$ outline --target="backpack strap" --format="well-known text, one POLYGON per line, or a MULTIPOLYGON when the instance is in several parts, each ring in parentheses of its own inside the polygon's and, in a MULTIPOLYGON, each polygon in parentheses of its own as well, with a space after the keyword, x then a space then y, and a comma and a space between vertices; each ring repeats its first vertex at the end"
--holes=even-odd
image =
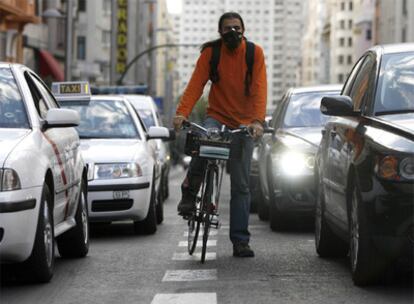
POLYGON ((212 55, 210 61, 210 68, 209 79, 213 82, 211 83, 215 83, 219 81, 219 76, 217 68, 220 60, 220 56, 221 46, 220 44, 214 44, 212 47, 212 55))
POLYGON ((252 42, 246 40, 246 59, 247 71, 245 77, 245 96, 249 96, 250 94, 250 86, 252 82, 254 57, 255 48, 255 44, 252 42))

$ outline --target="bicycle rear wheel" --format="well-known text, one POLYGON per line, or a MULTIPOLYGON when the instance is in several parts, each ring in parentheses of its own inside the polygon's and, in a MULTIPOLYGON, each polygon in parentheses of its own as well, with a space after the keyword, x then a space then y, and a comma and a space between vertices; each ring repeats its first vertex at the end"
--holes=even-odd
POLYGON ((206 182, 206 186, 204 194, 202 198, 202 210, 203 218, 202 216, 203 224, 203 231, 202 246, 201 259, 201 263, 205 262, 206 253, 207 249, 207 245, 210 229, 211 222, 212 206, 212 197, 214 185, 214 177, 215 171, 210 169, 209 169, 207 173, 206 182))

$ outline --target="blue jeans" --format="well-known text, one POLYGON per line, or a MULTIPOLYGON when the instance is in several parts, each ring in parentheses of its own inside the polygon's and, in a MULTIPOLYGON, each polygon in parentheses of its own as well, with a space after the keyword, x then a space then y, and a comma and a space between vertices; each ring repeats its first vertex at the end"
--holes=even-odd
MULTIPOLYGON (((230 218, 230 239, 233 243, 243 242, 248 243, 250 238, 250 234, 248 230, 248 225, 250 209, 250 195, 249 184, 250 166, 254 143, 252 138, 243 134, 236 134, 232 137, 231 152, 231 157, 229 161, 230 177, 231 183, 230 218)), ((206 160, 198 157, 193 157, 190 163, 187 175, 181 187, 182 189, 183 199, 190 199, 194 201, 203 179, 203 175, 206 165, 206 160)), ((221 128, 222 124, 211 117, 207 117, 204 123, 204 127, 209 128, 221 128)))

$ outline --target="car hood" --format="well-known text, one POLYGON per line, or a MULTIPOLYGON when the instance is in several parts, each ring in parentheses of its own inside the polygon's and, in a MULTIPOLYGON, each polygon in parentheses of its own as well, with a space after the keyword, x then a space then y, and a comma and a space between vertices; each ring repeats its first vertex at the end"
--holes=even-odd
POLYGON ((380 116, 380 119, 384 120, 393 124, 397 127, 405 130, 411 133, 414 133, 414 113, 402 113, 404 114, 400 114, 384 115, 380 116))
POLYGON ((148 159, 148 153, 144 142, 134 139, 81 139, 81 149, 84 160, 88 163, 105 163, 128 162, 136 162, 138 159, 143 161, 148 159))
POLYGON ((284 129, 278 136, 283 143, 291 148, 299 151, 303 149, 314 151, 316 150, 321 140, 322 135, 321 132, 322 127, 308 127, 304 128, 294 128, 284 129))
POLYGON ((3 128, 5 129, 0 129, 0 165, 3 166, 4 162, 11 151, 15 148, 18 143, 22 141, 24 137, 32 131, 29 129, 17 129, 3 128))

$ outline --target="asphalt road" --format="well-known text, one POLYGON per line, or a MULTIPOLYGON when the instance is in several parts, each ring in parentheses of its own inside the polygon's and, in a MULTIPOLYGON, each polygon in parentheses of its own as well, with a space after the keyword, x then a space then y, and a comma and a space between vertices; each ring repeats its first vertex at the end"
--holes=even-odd
POLYGON ((131 223, 121 223, 97 227, 92 230, 90 254, 85 259, 66 260, 57 257, 55 275, 49 284, 24 284, 12 282, 0 282, 0 303, 29 303, 33 304, 64 303, 148 303, 156 304, 183 303, 211 304, 218 303, 307 303, 359 303, 363 304, 400 303, 414 303, 412 275, 400 273, 395 276, 391 276, 387 282, 379 286, 364 288, 355 287, 351 280, 346 259, 320 259, 315 252, 312 228, 303 227, 290 232, 278 233, 272 232, 267 223, 259 220, 256 214, 252 214, 250 222, 251 244, 257 257, 242 259, 232 257, 232 248, 228 236, 228 218, 229 180, 225 180, 222 193, 221 218, 222 226, 217 232, 214 230, 208 250, 208 259, 204 265, 200 263, 198 257, 189 257, 186 250, 186 223, 176 215, 176 205, 179 195, 179 188, 184 172, 176 169, 171 173, 170 190, 170 197, 165 203, 165 219, 154 236, 135 236, 131 223))

